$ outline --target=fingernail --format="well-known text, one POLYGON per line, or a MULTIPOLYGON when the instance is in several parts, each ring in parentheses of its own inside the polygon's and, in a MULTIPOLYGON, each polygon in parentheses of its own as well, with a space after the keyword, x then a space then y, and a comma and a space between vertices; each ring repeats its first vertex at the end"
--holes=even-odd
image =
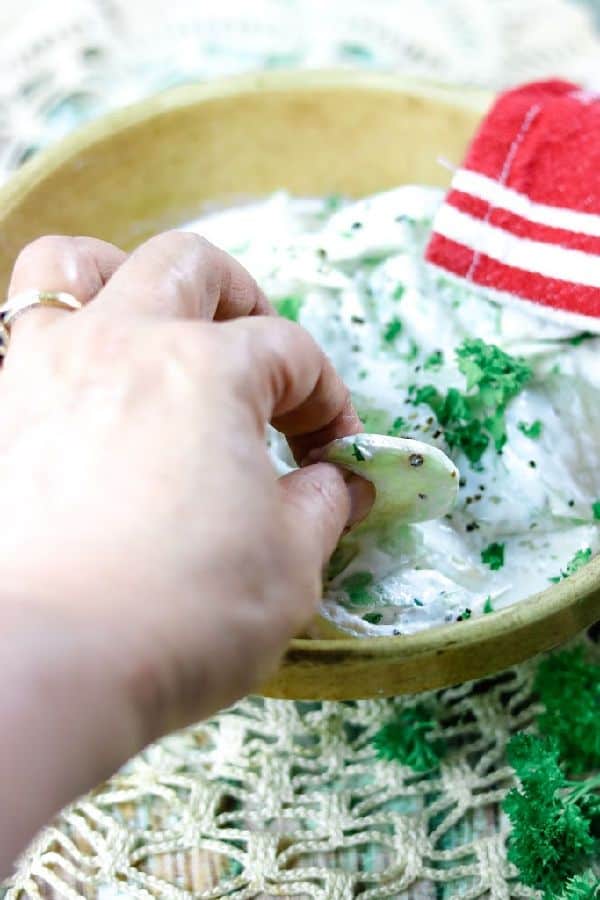
POLYGON ((350 499, 351 506, 347 524, 347 529, 357 524, 365 518, 371 509, 375 496, 375 490, 372 483, 350 472, 346 472, 344 478, 350 499))

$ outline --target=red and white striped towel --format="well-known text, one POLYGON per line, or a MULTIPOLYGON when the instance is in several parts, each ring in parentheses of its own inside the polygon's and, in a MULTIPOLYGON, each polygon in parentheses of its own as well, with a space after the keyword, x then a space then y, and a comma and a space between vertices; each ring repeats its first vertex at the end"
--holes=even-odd
POLYGON ((537 311, 563 324, 600 333, 600 94, 590 94, 569 83, 555 80, 530 84, 500 95, 474 137, 462 167, 455 172, 450 189, 435 218, 425 258, 459 278, 483 287, 493 299, 503 302, 534 304, 537 311))

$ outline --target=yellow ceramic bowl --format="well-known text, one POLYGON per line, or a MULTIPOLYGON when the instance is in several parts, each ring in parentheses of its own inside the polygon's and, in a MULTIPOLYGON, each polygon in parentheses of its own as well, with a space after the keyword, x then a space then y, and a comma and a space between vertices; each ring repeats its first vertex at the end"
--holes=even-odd
MULTIPOLYGON (((439 158, 458 164, 468 141, 491 99, 487 94, 455 91, 385 76, 350 73, 289 73, 248 77, 171 91, 92 124, 27 164, 0 193, 0 277, 4 290, 14 257, 25 243, 44 233, 93 234, 129 249, 155 232, 191 220, 208 202, 231 203, 235 198, 263 195, 283 187, 300 196, 337 192, 356 197, 406 182, 446 185, 450 176, 439 158)), ((600 557, 567 580, 512 607, 475 620, 432 629, 408 637, 292 641, 275 676, 264 686, 264 694, 287 698, 353 699, 422 691, 490 674, 564 641, 600 617, 600 557)))

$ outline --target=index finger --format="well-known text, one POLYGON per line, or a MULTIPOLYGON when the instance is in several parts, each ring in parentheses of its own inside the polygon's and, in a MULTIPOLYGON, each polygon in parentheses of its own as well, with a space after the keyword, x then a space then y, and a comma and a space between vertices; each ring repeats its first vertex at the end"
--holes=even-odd
POLYGON ((256 282, 243 266, 231 256, 195 233, 178 231, 169 231, 155 236, 139 246, 115 274, 90 311, 94 314, 104 314, 104 311, 187 319, 232 319, 240 316, 273 315, 274 311, 256 282))
POLYGON ((304 462, 311 450, 322 447, 333 439, 361 432, 362 424, 353 406, 348 389, 327 356, 308 332, 300 326, 285 319, 272 317, 237 319, 219 326, 229 332, 238 344, 235 360, 241 382, 241 387, 265 424, 269 422, 285 435, 298 463, 304 462))

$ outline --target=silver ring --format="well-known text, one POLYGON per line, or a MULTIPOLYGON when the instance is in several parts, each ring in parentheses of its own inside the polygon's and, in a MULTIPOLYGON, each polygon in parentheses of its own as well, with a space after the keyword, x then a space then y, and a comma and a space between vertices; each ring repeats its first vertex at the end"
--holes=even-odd
POLYGON ((74 296, 66 292, 45 291, 36 289, 30 289, 14 295, 7 299, 0 307, 0 358, 6 354, 10 341, 10 329, 15 320, 28 310, 37 306, 44 306, 74 311, 81 309, 82 305, 74 296))

